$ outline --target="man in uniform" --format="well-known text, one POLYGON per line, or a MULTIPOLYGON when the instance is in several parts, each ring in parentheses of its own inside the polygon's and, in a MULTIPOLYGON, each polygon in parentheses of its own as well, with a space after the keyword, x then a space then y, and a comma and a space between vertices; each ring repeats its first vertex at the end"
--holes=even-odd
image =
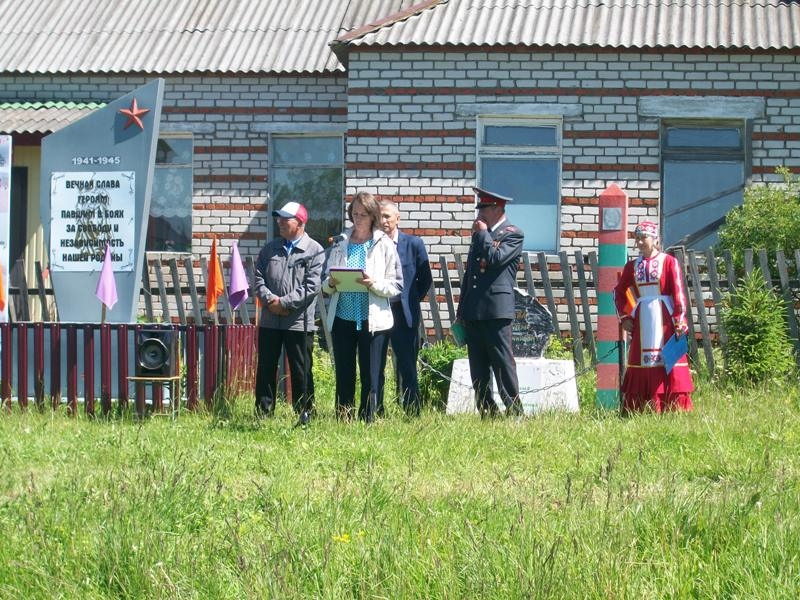
POLYGON ((482 417, 497 415, 497 407, 491 395, 491 373, 494 373, 500 397, 505 406, 508 417, 522 415, 516 364, 513 356, 511 335, 515 304, 513 291, 524 238, 523 232, 507 220, 504 207, 513 199, 475 187, 477 215, 472 227, 472 238, 461 288, 461 296, 457 313, 457 322, 462 322, 465 328, 471 377, 476 394, 477 407, 482 417))
POLYGON ((304 232, 308 217, 307 209, 297 202, 290 202, 272 213, 277 219, 279 235, 263 247, 257 259, 254 287, 261 304, 258 337, 258 359, 256 377, 256 413, 265 416, 273 415, 277 398, 277 370, 282 348, 286 351, 293 396, 293 407, 303 423, 307 422, 313 409, 314 389, 312 366, 315 309, 324 259, 321 246, 304 232))

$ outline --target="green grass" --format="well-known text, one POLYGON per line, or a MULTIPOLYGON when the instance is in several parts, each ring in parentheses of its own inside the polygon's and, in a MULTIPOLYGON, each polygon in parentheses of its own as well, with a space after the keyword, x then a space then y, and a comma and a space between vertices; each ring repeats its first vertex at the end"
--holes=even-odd
POLYGON ((800 406, 797 387, 734 393, 702 382, 693 414, 641 415, 626 419, 585 405, 580 415, 553 414, 530 419, 483 421, 472 415, 450 417, 427 411, 418 420, 407 420, 390 400, 390 417, 370 426, 333 420, 331 378, 320 364, 319 417, 306 429, 294 429, 294 413, 282 405, 273 420, 254 420, 249 399, 234 401, 225 420, 205 413, 155 416, 138 423, 128 415, 108 421, 33 410, 0 415, 0 598, 796 598, 800 585, 800 406))

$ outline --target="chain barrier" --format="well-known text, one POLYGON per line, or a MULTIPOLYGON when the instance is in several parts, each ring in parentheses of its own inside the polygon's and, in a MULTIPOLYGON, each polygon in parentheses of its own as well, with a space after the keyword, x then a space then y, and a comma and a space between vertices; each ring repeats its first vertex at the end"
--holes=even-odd
MULTIPOLYGON (((538 388, 520 388, 520 394, 535 393, 543 392, 560 386, 578 378, 588 372, 596 369, 596 364, 584 368, 573 375, 560 381, 538 388)), ((419 360, 423 367, 437 374, 437 375, 451 384, 455 384, 468 389, 473 389, 472 384, 466 384, 460 381, 456 381, 424 361, 420 356, 419 360)), ((604 355, 597 360, 598 364, 619 350, 621 342, 617 341, 611 349, 604 355)), ((432 345, 426 342, 423 346, 424 348, 432 345)))

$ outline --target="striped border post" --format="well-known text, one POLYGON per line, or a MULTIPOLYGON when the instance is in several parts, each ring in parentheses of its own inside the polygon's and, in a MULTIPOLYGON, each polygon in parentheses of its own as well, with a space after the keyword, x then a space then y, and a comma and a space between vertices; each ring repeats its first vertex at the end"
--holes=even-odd
POLYGON ((620 403, 620 369, 616 344, 619 340, 619 324, 613 300, 613 290, 618 277, 627 260, 627 244, 628 196, 615 184, 611 184, 599 197, 599 222, 598 281, 596 290, 598 305, 598 318, 597 353, 598 359, 596 404, 601 407, 612 409, 618 408, 620 403))

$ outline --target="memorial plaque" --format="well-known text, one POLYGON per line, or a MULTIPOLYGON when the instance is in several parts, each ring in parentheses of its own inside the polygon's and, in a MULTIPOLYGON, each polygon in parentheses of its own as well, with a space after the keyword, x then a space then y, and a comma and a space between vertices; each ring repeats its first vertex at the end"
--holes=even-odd
POLYGON ((549 342, 549 338, 555 330, 553 318, 547 309, 535 298, 522 289, 515 288, 514 292, 515 298, 515 317, 512 323, 512 350, 515 357, 528 357, 541 358, 549 342))
POLYGON ((106 246, 110 246, 112 266, 119 300, 106 314, 106 322, 135 323, 139 295, 151 191, 164 85, 163 79, 157 79, 93 112, 76 122, 45 137, 42 142, 41 206, 42 224, 48 248, 49 264, 60 320, 67 322, 95 322, 101 319, 102 305, 95 295, 106 246))

